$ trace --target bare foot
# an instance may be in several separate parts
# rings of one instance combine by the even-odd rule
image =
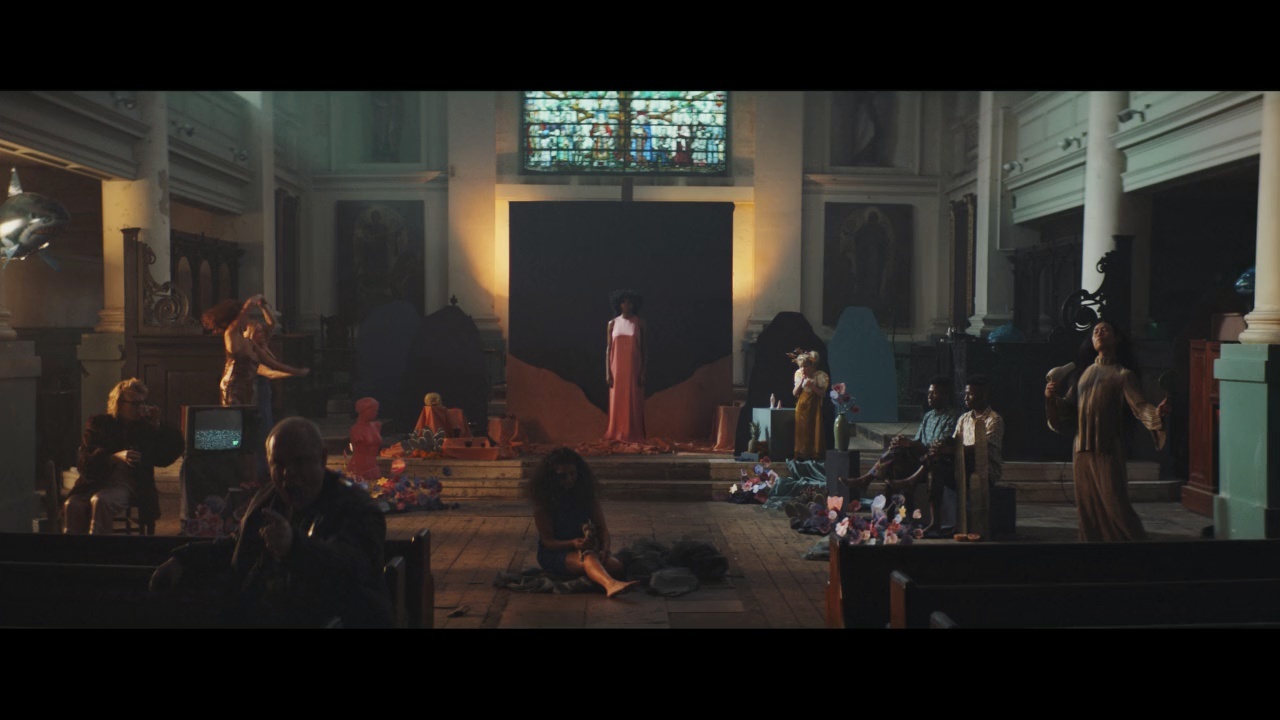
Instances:
[[[631,581],[627,582],[617,582],[612,588],[607,591],[607,597],[612,598],[620,594],[628,591],[639,585],[639,581]]]

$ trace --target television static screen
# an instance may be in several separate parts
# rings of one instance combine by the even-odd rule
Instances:
[[[194,418],[193,449],[199,451],[235,450],[241,448],[244,439],[243,414],[239,408],[211,408],[197,411]]]

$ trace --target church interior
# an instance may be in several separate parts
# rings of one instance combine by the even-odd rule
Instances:
[[[380,574],[397,628],[1280,626],[1280,577],[1261,556],[1280,555],[1280,378],[1280,202],[1280,93],[1241,91],[613,91],[378,90],[370,91],[0,91],[0,170],[8,183],[0,213],[0,626],[181,627],[232,623],[204,594],[195,615],[155,588],[155,572],[194,544],[244,540],[264,493],[281,483],[272,427],[318,431],[325,471],[379,509]],[[539,482],[571,465],[597,496],[583,511],[604,536],[556,537],[542,526]],[[102,415],[170,430],[173,452],[147,439],[109,446],[111,479],[92,480],[87,443]],[[297,557],[323,522],[290,504],[261,524],[262,543]],[[600,581],[599,567],[631,568],[660,543],[668,553],[641,576],[648,593]],[[581,583],[559,579],[543,560],[547,546],[572,550],[555,565]],[[119,501],[97,493],[135,471]],[[360,626],[356,611],[318,626]]]

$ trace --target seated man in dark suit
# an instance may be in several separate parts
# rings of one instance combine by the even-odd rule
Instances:
[[[131,503],[137,505],[139,523],[153,526],[160,513],[153,468],[169,466],[182,455],[185,443],[181,431],[173,425],[162,421],[158,407],[145,404],[149,389],[135,377],[120,382],[110,392],[107,403],[107,413],[93,416],[86,424],[78,456],[79,477],[64,506],[65,532],[69,534],[111,534],[114,518],[125,511]]]
[[[232,577],[226,621],[239,626],[323,627],[336,616],[344,627],[390,627],[392,602],[382,577],[385,519],[370,497],[325,467],[325,453],[320,429],[309,420],[293,416],[278,423],[265,440],[270,480],[251,500],[235,536],[206,543],[193,543],[178,549],[154,574],[151,587],[157,590],[175,585],[186,572],[203,575],[229,570]]]

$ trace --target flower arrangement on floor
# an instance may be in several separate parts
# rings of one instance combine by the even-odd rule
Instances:
[[[771,468],[771,462],[768,457],[764,457],[753,467],[751,472],[744,468],[740,472],[740,482],[732,485],[727,493],[717,492],[717,498],[739,504],[761,504],[766,503],[780,476]]]
[[[434,510],[455,509],[461,505],[457,502],[445,503],[439,498],[444,485],[434,476],[423,478],[403,475],[406,465],[402,459],[392,463],[392,476],[379,478],[373,481],[367,481],[359,477],[345,476],[352,484],[368,493],[383,512],[388,514],[418,510]],[[449,468],[444,468],[445,475],[449,475]]]
[[[818,493],[808,501],[794,501],[783,507],[791,522],[791,528],[805,534],[825,535],[834,531],[842,544],[908,544],[923,537],[923,529],[916,524],[908,522],[904,495],[897,494],[888,499],[881,494],[872,501],[870,517],[858,514],[862,507],[861,502],[855,499],[846,507],[842,496],[828,496]],[[922,515],[918,509],[912,516],[912,520],[920,520]]]
[[[828,513],[833,530],[841,543],[847,545],[908,544],[923,537],[923,529],[916,523],[908,521],[904,495],[896,494],[887,500],[883,494],[873,499],[870,518],[855,514],[860,508],[860,502],[855,500],[847,510],[841,507],[842,498],[833,498],[837,501]],[[921,520],[921,512],[917,509],[912,515],[912,520]]]
[[[238,489],[231,489],[226,497],[208,496],[203,502],[198,504],[192,517],[180,519],[179,535],[187,536],[216,538],[229,536],[238,528],[251,499],[255,494],[260,486],[257,482],[242,483]]]

